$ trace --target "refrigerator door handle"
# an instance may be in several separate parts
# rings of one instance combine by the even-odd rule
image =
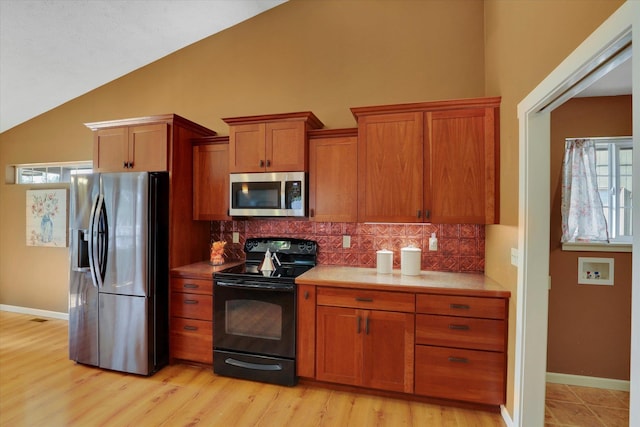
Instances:
[[[106,270],[106,263],[108,243],[108,225],[106,216],[106,212],[104,200],[104,197],[101,193],[97,198],[91,212],[89,228],[89,261],[91,272],[91,276],[95,287],[102,288]]]

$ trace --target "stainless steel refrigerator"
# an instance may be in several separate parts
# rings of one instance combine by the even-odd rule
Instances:
[[[168,173],[162,172],[129,173],[110,173],[74,176],[71,180],[69,217],[70,263],[69,327],[69,358],[80,363],[118,371],[146,375],[154,373],[168,362],[168,251],[169,217],[168,194],[169,190]]]

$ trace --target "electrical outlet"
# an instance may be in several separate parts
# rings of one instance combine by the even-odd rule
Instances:
[[[350,248],[351,246],[351,239],[350,235],[343,235],[343,242],[342,247],[345,248]]]
[[[232,243],[239,243],[239,232],[233,232],[232,235]]]
[[[437,251],[438,249],[438,242],[436,238],[430,238],[429,241],[429,251]]]
[[[518,249],[514,248],[511,248],[511,264],[517,267],[518,265],[519,252]]]

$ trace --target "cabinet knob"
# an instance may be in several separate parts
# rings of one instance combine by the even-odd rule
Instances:
[[[270,160],[267,160],[266,162],[266,166],[269,167],[270,167],[271,163],[270,164]]]
[[[123,162],[123,168],[128,168],[128,162],[124,161],[126,162]]]
[[[422,215],[420,214],[422,213],[421,210],[417,210],[417,218],[420,219]]]
[[[309,291],[304,291],[304,298],[306,301],[309,297]]]
[[[429,219],[430,215],[430,211],[429,210],[425,210],[425,219]]]
[[[262,167],[260,168],[264,167],[264,162],[265,161],[261,160],[259,162],[259,167]]]

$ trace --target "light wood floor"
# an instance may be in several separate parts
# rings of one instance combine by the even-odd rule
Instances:
[[[35,322],[33,316],[0,311],[0,426],[172,426],[284,426],[293,427],[316,426],[403,426],[496,427],[505,425],[499,414],[467,410],[327,389],[305,385],[283,387],[216,376],[208,369],[186,365],[170,365],[149,378],[117,373],[80,365],[67,359],[67,321],[48,318],[45,322]]]

